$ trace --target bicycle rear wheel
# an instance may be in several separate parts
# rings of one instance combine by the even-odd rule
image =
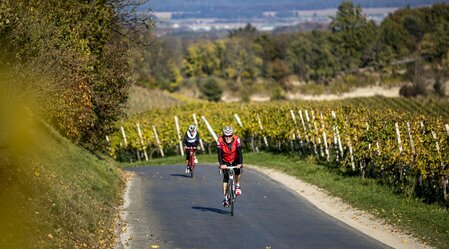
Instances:
[[[235,200],[232,198],[230,202],[231,208],[231,216],[234,216],[234,210]]]

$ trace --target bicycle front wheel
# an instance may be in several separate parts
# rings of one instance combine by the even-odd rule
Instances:
[[[235,189],[233,180],[230,180],[228,184],[228,199],[230,203],[231,212],[231,216],[234,216],[235,198],[235,193],[234,191]]]
[[[194,157],[191,153],[189,161],[190,167],[189,165],[190,169],[190,175],[192,179],[194,175],[193,176],[193,172],[195,167]]]

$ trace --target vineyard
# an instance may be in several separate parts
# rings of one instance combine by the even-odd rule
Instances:
[[[391,185],[398,191],[410,195],[415,195],[429,202],[439,202],[448,205],[449,143],[449,112],[447,100],[432,100],[374,97],[339,101],[321,102],[306,101],[247,104],[199,103],[154,110],[121,122],[119,131],[107,137],[110,145],[109,153],[120,161],[148,160],[152,158],[183,153],[179,148],[186,129],[190,124],[197,124],[205,151],[209,153],[215,153],[215,139],[224,125],[232,125],[244,142],[245,150],[250,151],[268,150],[275,152],[289,152],[304,157],[314,156],[318,161],[347,175],[374,178]]]

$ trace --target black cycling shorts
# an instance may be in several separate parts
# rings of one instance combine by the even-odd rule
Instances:
[[[223,182],[228,182],[229,178],[228,170],[222,170],[223,174]],[[240,169],[234,168],[234,173],[236,176],[241,174],[243,171],[243,170],[241,167]],[[232,166],[236,166],[236,164],[232,164]]]

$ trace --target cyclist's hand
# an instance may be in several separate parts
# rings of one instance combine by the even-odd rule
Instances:
[[[219,165],[219,168],[223,170],[226,169],[227,169],[227,165]]]
[[[237,166],[237,168],[241,169],[239,168],[243,168],[243,164],[239,164],[235,166]]]

